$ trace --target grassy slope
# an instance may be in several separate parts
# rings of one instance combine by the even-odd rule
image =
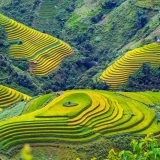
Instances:
[[[33,99],[28,103],[27,103],[23,112],[23,114],[31,113],[32,112],[42,108],[46,105],[46,101],[47,102],[53,98],[53,95],[51,94],[46,94],[48,95],[43,95],[35,98]]]
[[[3,0],[0,2],[0,6],[4,6],[10,2],[12,0]]]
[[[41,86],[39,82],[36,80],[34,76],[32,76],[29,74],[14,66],[10,60],[6,57],[1,55],[6,53],[7,52],[1,52],[0,56],[1,56],[2,60],[3,60],[3,64],[5,64],[5,66],[4,67],[1,63],[0,78],[0,84],[5,85],[9,87],[14,88],[19,91],[33,96],[33,95],[37,95],[40,91],[41,90]],[[25,82],[27,83],[24,83]]]

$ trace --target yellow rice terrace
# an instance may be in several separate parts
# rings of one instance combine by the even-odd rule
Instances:
[[[0,25],[4,27],[6,31],[8,36],[8,40],[12,41],[16,44],[12,44],[9,50],[10,55],[14,57],[15,58],[22,59],[26,59],[29,63],[30,67],[28,68],[28,72],[30,72],[38,76],[44,76],[56,69],[64,57],[71,55],[73,52],[72,48],[67,44],[60,40],[54,37],[47,34],[45,34],[30,28],[5,16],[1,14],[0,15]]]
[[[155,113],[148,106],[160,103],[160,93],[154,92],[137,93],[131,92],[128,94],[124,92],[109,92],[103,91],[81,90],[73,90],[71,91],[67,91],[56,94],[41,95],[41,96],[33,98],[28,101],[24,101],[24,107],[20,115],[13,115],[12,117],[0,122],[1,127],[0,130],[0,149],[9,152],[11,152],[19,146],[26,143],[37,144],[46,143],[63,142],[76,144],[77,143],[81,144],[91,142],[101,137],[107,137],[112,135],[126,133],[142,135],[150,133],[159,133],[160,128],[157,124],[157,119]],[[19,106],[20,101],[14,106]],[[0,117],[4,115],[1,112]],[[14,101],[13,97],[10,101]],[[4,99],[3,102],[8,101]]]
[[[148,62],[150,62],[152,66],[159,67],[160,65],[160,43],[153,43],[144,46],[140,48],[137,48],[128,52],[123,56],[117,60],[112,64],[104,71],[100,77],[100,79],[104,81],[109,84],[111,89],[116,89],[121,85],[123,84],[128,80],[129,76],[133,74],[137,69],[141,67],[143,63]]]

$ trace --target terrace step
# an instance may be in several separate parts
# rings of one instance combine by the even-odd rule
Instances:
[[[129,76],[134,73],[137,69],[141,67],[144,62],[150,62],[152,66],[157,67],[160,65],[160,44],[156,43],[153,43],[140,48],[138,48],[128,52],[114,63],[107,68],[102,74],[100,78],[108,84],[110,84],[110,88],[112,89],[116,89],[127,81]]]

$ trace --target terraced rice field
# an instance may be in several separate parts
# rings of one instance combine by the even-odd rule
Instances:
[[[160,128],[157,124],[157,119],[154,112],[148,108],[145,104],[149,104],[151,103],[155,104],[160,102],[160,93],[153,93],[149,92],[141,93],[130,93],[130,95],[126,95],[126,93],[120,92],[117,93],[113,92],[98,91],[82,90],[75,90],[71,91],[66,91],[60,96],[52,100],[42,108],[36,110],[31,108],[35,108],[35,104],[38,102],[36,98],[33,103],[31,100],[29,109],[30,111],[18,117],[11,118],[0,122],[0,150],[11,152],[18,146],[25,143],[34,143],[38,144],[45,143],[64,142],[71,143],[85,143],[96,139],[102,136],[106,137],[111,135],[123,133],[145,134],[150,133],[156,133],[160,132]],[[63,104],[67,102],[72,103],[76,103],[76,106],[69,106],[65,107]],[[51,95],[39,97],[46,101]],[[143,103],[144,99],[145,103]],[[34,112],[30,112],[31,110]]]
[[[19,92],[13,89],[0,85],[0,105],[1,109],[3,107],[9,106],[21,100],[29,100],[31,97],[25,94]]]
[[[11,46],[9,51],[10,55],[14,57],[15,58],[23,58],[27,59],[30,65],[30,71],[34,74],[38,76],[43,76],[48,74],[58,67],[59,63],[61,62],[63,58],[72,54],[73,52],[72,48],[69,45],[58,39],[49,35],[45,34],[30,28],[13,20],[6,17],[1,14],[0,15],[0,25],[4,27],[8,35],[8,39],[11,41],[19,42],[12,45]]]
[[[129,76],[130,75],[134,73],[135,71],[141,67],[143,63],[148,62],[150,62],[152,66],[156,67],[160,66],[160,44],[156,43],[151,43],[153,44],[145,45],[144,47],[138,48],[128,52],[114,63],[107,68],[103,73],[100,78],[101,79],[107,83],[110,84],[110,88],[113,89],[117,89],[118,87],[126,82]]]
[[[60,0],[62,1],[56,0],[42,0],[40,6],[37,11],[38,12],[38,16],[42,18],[47,18],[47,19],[55,17],[55,15],[58,14],[56,13],[61,11],[63,10],[67,7],[69,7],[71,2],[70,1]],[[63,17],[62,18],[63,20]]]
[[[48,0],[43,0],[39,10],[39,16],[42,17],[46,18],[50,18],[55,15],[53,15],[53,14],[56,6],[54,1]]]

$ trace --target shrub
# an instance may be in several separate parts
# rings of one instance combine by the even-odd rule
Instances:
[[[131,143],[131,145],[133,149],[133,151],[125,151],[125,150],[118,153],[115,152],[114,149],[112,149],[109,151],[108,160],[159,160],[160,158],[160,148],[158,148],[158,142],[156,138],[151,134],[148,134],[145,138],[141,139],[141,141],[139,142],[133,139]]]

